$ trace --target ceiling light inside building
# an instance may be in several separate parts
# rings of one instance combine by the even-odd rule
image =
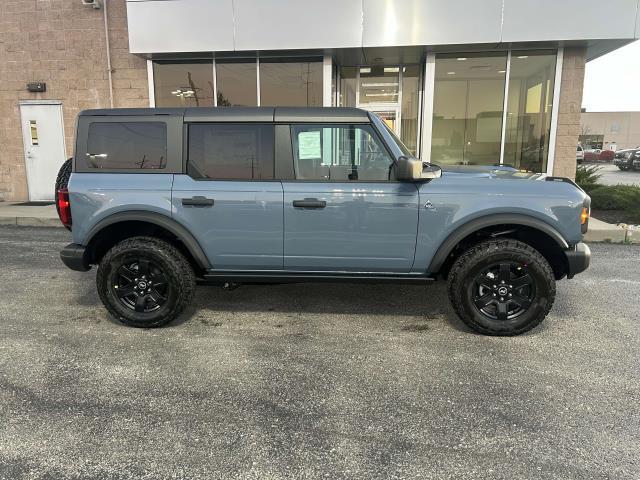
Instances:
[[[395,82],[375,82],[373,83],[362,83],[361,86],[364,87],[397,87],[399,83]]]
[[[364,67],[360,68],[360,74],[364,73],[366,74],[371,73],[371,68],[369,67]]]
[[[399,71],[399,67],[384,67],[384,72],[387,73],[398,73]]]
[[[529,57],[526,55],[520,55],[522,56],[517,56],[518,59],[525,59]]]
[[[507,72],[504,70],[500,70],[497,72],[502,74]]]
[[[453,71],[449,71],[451,72],[447,72],[447,75],[455,75],[455,72]]]
[[[467,60],[467,57],[458,57],[457,60],[459,61],[463,61]]]

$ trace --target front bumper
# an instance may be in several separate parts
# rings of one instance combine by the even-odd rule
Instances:
[[[564,251],[567,261],[568,266],[567,277],[569,279],[573,278],[575,275],[584,271],[589,267],[591,255],[590,248],[585,243],[580,242],[570,249]]]
[[[61,250],[60,255],[62,262],[69,268],[76,271],[87,271],[91,268],[85,258],[85,252],[86,248],[84,246],[72,243],[66,246]]]
[[[613,164],[616,166],[630,166],[633,164],[632,160],[631,160],[624,158],[616,158],[613,160]]]

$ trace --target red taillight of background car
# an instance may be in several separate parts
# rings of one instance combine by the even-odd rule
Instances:
[[[62,223],[66,228],[71,229],[72,221],[69,198],[69,193],[67,188],[63,188],[58,190],[57,195],[57,201],[59,218]]]

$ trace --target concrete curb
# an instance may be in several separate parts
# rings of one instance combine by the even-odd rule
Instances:
[[[18,226],[41,227],[59,227],[64,228],[59,219],[55,218],[22,217],[0,217],[0,225],[13,225]]]

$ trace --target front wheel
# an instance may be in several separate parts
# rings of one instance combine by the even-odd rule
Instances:
[[[546,317],[554,302],[556,289],[554,273],[546,259],[534,248],[522,242],[511,239],[501,239],[482,242],[470,248],[457,259],[451,268],[448,279],[448,293],[455,312],[466,325],[481,334],[509,336],[521,334],[535,327]]]
[[[160,239],[149,237],[134,237],[122,241],[109,250],[102,259],[98,268],[96,279],[97,287],[100,298],[107,309],[116,319],[129,326],[150,328],[163,326],[179,316],[194,296],[196,283],[194,271],[185,257],[172,245]]]

